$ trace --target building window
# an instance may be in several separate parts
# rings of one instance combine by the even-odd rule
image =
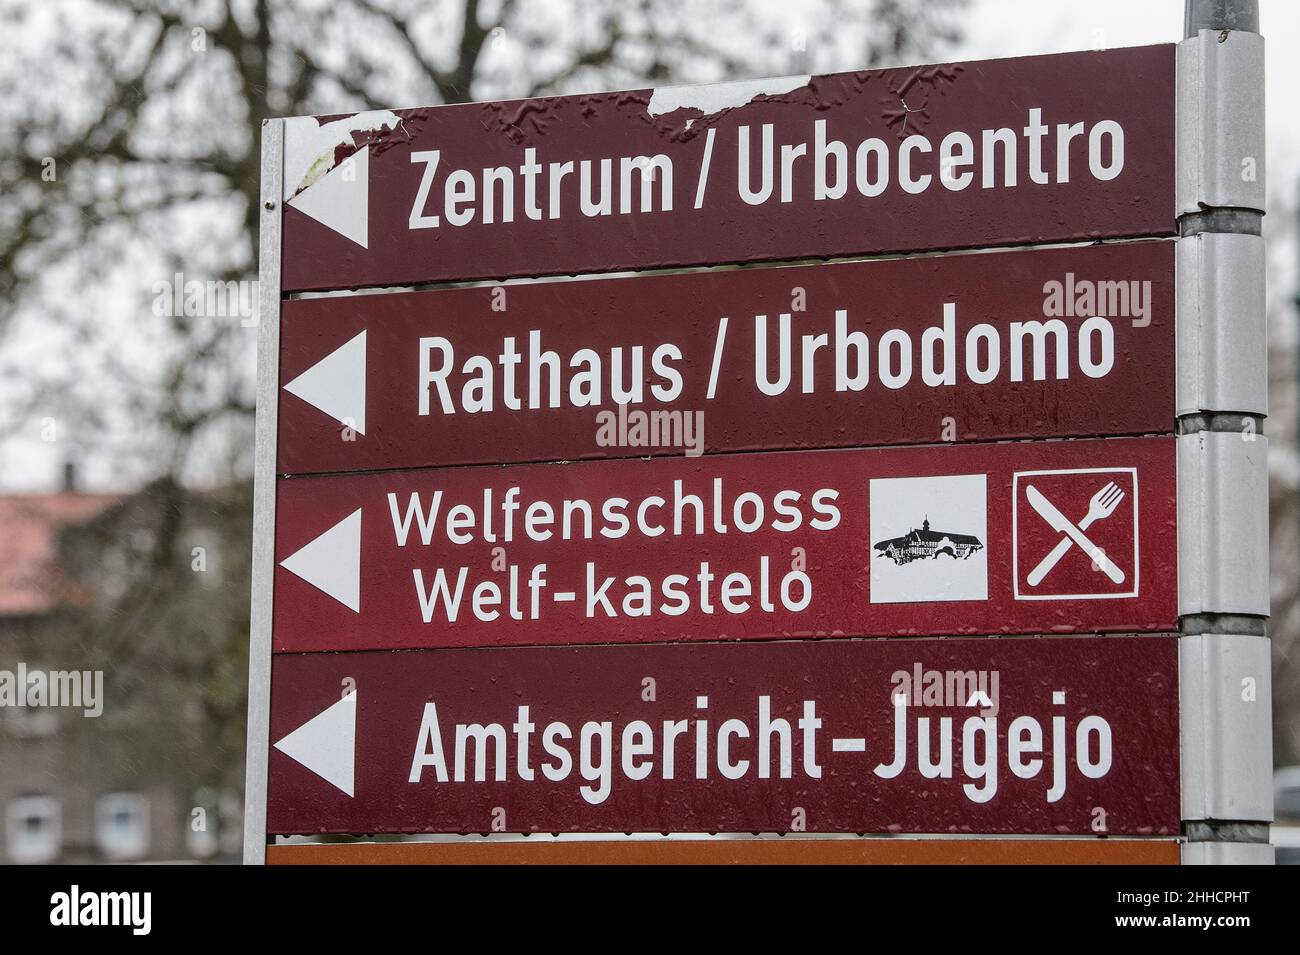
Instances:
[[[59,857],[61,832],[61,813],[59,803],[52,797],[41,795],[29,795],[16,798],[8,804],[6,818],[6,843],[9,862],[20,864],[43,864],[55,861]]]
[[[131,793],[115,793],[102,796],[97,802],[95,813],[95,830],[96,844],[105,858],[114,861],[128,861],[144,858],[149,852],[149,809],[147,799],[142,795]]]

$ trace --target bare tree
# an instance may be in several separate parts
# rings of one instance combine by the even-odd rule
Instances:
[[[152,696],[161,730],[184,724],[195,784],[221,785],[238,779],[247,609],[246,563],[227,561],[228,579],[218,592],[198,589],[185,536],[201,524],[184,481],[240,488],[210,506],[209,518],[221,522],[226,553],[246,554],[250,521],[244,484],[250,466],[254,330],[244,307],[177,309],[178,277],[219,282],[251,282],[256,273],[260,125],[268,117],[782,74],[862,69],[933,58],[955,38],[964,0],[810,0],[795,8],[730,0],[440,0],[72,0],[59,4],[0,0],[0,32],[6,38],[0,76],[0,333],[40,348],[9,347],[0,374],[8,416],[0,421],[0,439],[41,423],[84,454],[111,460],[112,474],[151,484],[150,505],[118,514],[145,535],[115,598],[89,607],[81,645],[126,674],[127,660],[167,678]],[[151,749],[158,761],[175,760],[175,745]],[[116,538],[110,536],[93,562],[109,560]],[[180,720],[181,705],[203,711]]]
[[[1299,339],[1300,289],[1294,285],[1297,238],[1297,209],[1293,191],[1276,190],[1270,197],[1270,212],[1265,221],[1265,235],[1270,248],[1269,365],[1269,417],[1264,428],[1270,444],[1270,497],[1271,617],[1268,624],[1273,660],[1274,754],[1277,765],[1300,763],[1300,550],[1300,448],[1298,427],[1300,401],[1296,346]]]
[[[10,429],[48,418],[65,426],[76,443],[113,447],[130,464],[149,445],[150,464],[177,473],[223,449],[248,445],[253,331],[225,315],[176,314],[166,304],[174,274],[223,282],[254,277],[259,126],[266,117],[782,73],[859,69],[929,54],[955,36],[956,16],[965,0],[816,0],[793,15],[777,6],[722,0],[704,4],[679,0],[443,0],[84,0],[56,5],[0,0],[7,55],[0,75],[0,329],[24,316],[54,335],[67,360],[56,369],[33,368],[23,355],[0,367],[14,387]]]

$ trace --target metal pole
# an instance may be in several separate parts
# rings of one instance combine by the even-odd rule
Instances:
[[[1185,9],[1184,38],[1195,38],[1202,29],[1215,31],[1232,30],[1259,34],[1258,0],[1186,0]]]
[[[1272,863],[1273,853],[1268,841],[1272,812],[1271,659],[1265,623],[1269,614],[1267,441],[1261,432],[1267,412],[1267,350],[1264,299],[1264,162],[1263,45],[1255,0],[1186,0],[1185,38],[1177,50],[1177,290],[1178,394],[1177,398],[1181,753],[1184,863]]]
[[[245,864],[264,864],[266,848],[266,808],[269,742],[275,511],[281,280],[281,236],[283,185],[284,120],[274,119],[263,122],[262,135],[257,372],[252,575],[243,860]]]

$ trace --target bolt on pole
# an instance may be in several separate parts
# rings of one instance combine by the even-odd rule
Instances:
[[[1267,442],[1262,429],[1267,412],[1267,349],[1264,295],[1264,48],[1255,0],[1187,0],[1183,40],[1177,48],[1176,194],[1179,235],[1176,254],[1178,487],[1182,809],[1185,863],[1271,864],[1272,766],[1270,647],[1266,629],[1269,607]]]

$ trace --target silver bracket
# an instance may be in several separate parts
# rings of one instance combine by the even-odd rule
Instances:
[[[1201,634],[1183,637],[1179,643],[1182,809],[1183,820],[1271,821],[1273,817],[1272,796],[1271,663],[1270,642],[1267,637],[1232,634]]]
[[[1177,44],[1176,146],[1177,160],[1176,216],[1200,212],[1206,206],[1265,211],[1264,84],[1264,39],[1258,34],[1239,31],[1201,29],[1195,36]]]
[[[1253,422],[1246,421],[1248,427],[1239,432],[1201,431],[1177,436],[1178,491],[1177,511],[1179,564],[1178,569],[1179,615],[1206,614],[1235,614],[1265,617],[1270,613],[1267,439],[1254,431]]]
[[[1265,299],[1265,251],[1263,238],[1247,234],[1203,232],[1176,240],[1177,416],[1192,415],[1207,411],[1266,417],[1268,396],[1267,377],[1260,372],[1267,367],[1267,341]]]

